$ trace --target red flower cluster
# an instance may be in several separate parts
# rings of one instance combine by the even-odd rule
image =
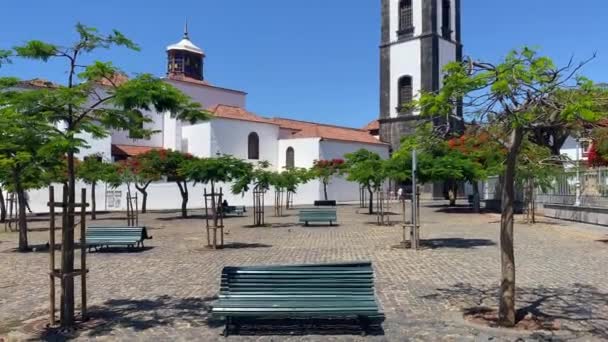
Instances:
[[[593,167],[597,167],[608,166],[608,160],[607,160],[598,152],[595,141],[593,142],[590,147],[588,152],[587,161],[588,166]]]
[[[138,157],[136,156],[118,162],[118,171],[122,173],[127,171],[133,173],[133,174],[137,174],[141,172],[141,163]]]
[[[338,167],[344,164],[346,162],[342,159],[336,158],[335,159],[327,160],[315,160],[314,163],[314,167],[323,168],[327,168]]]
[[[484,144],[488,142],[490,137],[487,133],[482,133],[475,135],[471,135],[465,134],[459,137],[448,140],[448,146],[452,149],[454,149],[466,154],[466,153],[470,153],[479,148]]]

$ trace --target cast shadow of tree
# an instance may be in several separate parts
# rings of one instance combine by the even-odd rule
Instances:
[[[516,294],[517,318],[521,319],[530,313],[536,317],[547,319],[557,319],[560,323],[560,330],[571,336],[563,338],[587,338],[591,336],[603,340],[608,340],[608,293],[600,290],[593,285],[573,283],[568,287],[529,287],[517,288]],[[458,283],[450,288],[437,289],[435,294],[425,296],[422,298],[449,302],[453,306],[458,307],[464,311],[469,309],[482,307],[497,308],[498,286],[475,286],[468,284]]]
[[[211,302],[215,301],[218,297],[192,298],[179,298],[165,295],[152,299],[114,299],[106,301],[103,305],[89,307],[89,316],[91,321],[99,321],[99,324],[93,324],[90,328],[79,331],[79,335],[91,338],[110,335],[113,331],[121,329],[131,329],[135,332],[141,332],[149,329],[168,326],[177,327],[181,326],[198,327],[204,326],[212,328],[222,327],[224,323],[210,320]],[[49,341],[71,339],[68,337],[55,335],[53,331],[48,331],[38,338],[42,340]]]

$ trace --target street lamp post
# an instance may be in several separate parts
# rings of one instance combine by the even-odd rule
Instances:
[[[581,192],[580,171],[580,154],[581,144],[580,139],[577,139],[576,154],[576,173],[575,194],[575,201],[574,205],[576,206],[580,206],[581,204]]]

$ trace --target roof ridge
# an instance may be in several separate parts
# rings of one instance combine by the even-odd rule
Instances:
[[[286,118],[280,117],[273,117],[273,119],[291,121],[297,122],[306,123],[318,126],[333,127],[335,128],[346,129],[357,131],[361,131],[365,132],[365,130],[358,128],[345,126],[341,126],[333,124],[322,123],[310,121],[295,119]]]

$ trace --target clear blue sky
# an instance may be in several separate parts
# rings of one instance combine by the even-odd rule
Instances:
[[[73,26],[76,21],[105,30],[116,28],[140,44],[142,51],[138,53],[119,49],[101,52],[96,58],[111,61],[130,73],[148,72],[162,77],[165,71],[165,47],[180,39],[185,16],[189,18],[191,39],[207,52],[205,77],[214,84],[248,91],[248,109],[266,116],[282,116],[359,127],[378,116],[380,9],[380,0],[310,0],[304,1],[282,0],[197,0],[163,1],[153,0],[113,0],[95,1],[73,0],[4,0],[0,9],[0,49],[10,47],[33,38],[67,44],[74,37]],[[581,60],[597,52],[599,57],[585,69],[585,75],[597,81],[608,81],[608,28],[607,24],[608,0],[587,0],[576,2],[561,0],[462,0],[463,39],[466,55],[495,61],[512,48],[527,45],[541,47],[544,53],[565,64],[572,55]],[[14,75],[24,79],[38,77],[62,82],[65,70],[59,65],[19,61],[0,70],[0,76]]]

